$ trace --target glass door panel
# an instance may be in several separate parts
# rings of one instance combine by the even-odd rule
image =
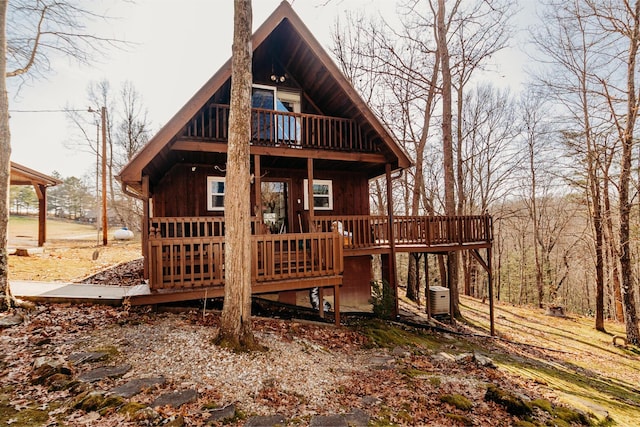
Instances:
[[[288,207],[288,187],[287,182],[261,182],[262,215],[264,223],[272,234],[287,233],[289,228]]]

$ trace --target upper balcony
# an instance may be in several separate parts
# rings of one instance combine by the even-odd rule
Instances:
[[[251,144],[255,146],[276,147],[286,147],[298,149],[327,150],[358,153],[379,153],[379,147],[374,143],[354,120],[335,117],[253,108],[251,122]],[[213,142],[226,142],[228,138],[229,105],[215,104],[210,104],[200,110],[182,131],[180,138],[194,141]]]

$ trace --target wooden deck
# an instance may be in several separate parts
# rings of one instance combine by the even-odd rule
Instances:
[[[252,222],[252,263],[251,267],[252,292],[256,294],[299,290],[313,288],[333,288],[336,316],[339,320],[339,292],[344,266],[344,257],[397,252],[446,252],[467,249],[489,248],[492,241],[492,221],[490,216],[413,216],[395,217],[391,223],[386,216],[329,216],[315,217],[311,227],[315,233],[265,234],[263,224],[255,218]],[[224,219],[220,217],[163,217],[150,219],[148,245],[149,281],[152,294],[133,298],[132,304],[144,304],[224,296],[224,236],[225,232]]]
[[[396,216],[391,224],[387,216],[329,216],[315,217],[315,228],[319,231],[336,231],[342,235],[345,256],[352,256],[387,253],[391,253],[391,235],[394,240],[394,251],[399,252],[423,252],[434,253],[470,249],[486,248],[491,246],[493,238],[492,219],[489,215],[469,216]]]

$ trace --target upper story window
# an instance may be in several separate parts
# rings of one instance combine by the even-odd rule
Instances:
[[[278,90],[276,87],[264,85],[253,85],[252,90],[252,107],[257,108],[288,112],[301,113],[301,98],[299,92],[283,89]]]
[[[207,209],[210,211],[223,211],[224,209],[225,177],[218,177],[208,176],[207,179]]]
[[[275,110],[276,88],[274,87],[259,85],[253,85],[252,92],[252,107],[264,109]]]
[[[274,113],[254,112],[253,116],[253,137],[257,139],[278,142],[284,142],[290,145],[299,145],[301,138],[301,126],[299,117],[295,117],[285,113],[300,113],[300,93],[287,90],[279,90],[275,87],[263,85],[253,85],[252,94],[252,108],[271,110],[285,114]]]
[[[321,180],[313,179],[313,204],[314,210],[333,210],[333,203],[332,180]],[[308,180],[304,178],[304,210],[309,210]]]

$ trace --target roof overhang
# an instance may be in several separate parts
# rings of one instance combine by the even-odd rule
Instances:
[[[10,164],[11,168],[10,179],[10,185],[38,185],[48,187],[58,185],[62,183],[62,181],[17,163],[11,161]]]

